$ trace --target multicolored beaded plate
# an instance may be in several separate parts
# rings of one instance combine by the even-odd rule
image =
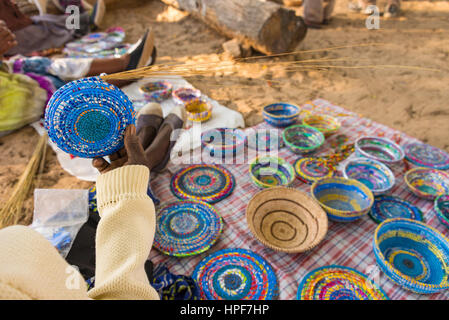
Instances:
[[[410,170],[405,174],[404,179],[408,187],[416,196],[429,200],[434,200],[438,195],[449,193],[449,175],[447,172],[439,170],[427,168],[417,168]]]
[[[300,158],[294,163],[294,167],[297,177],[302,181],[311,184],[318,180],[324,178],[328,178],[332,177],[334,173],[334,169],[329,164],[329,162],[320,158],[309,157],[305,158]]]
[[[190,199],[202,201],[209,203],[215,203],[229,196],[233,192],[235,185],[235,177],[226,169],[219,165],[212,165],[201,164],[197,165],[193,165],[180,170],[172,176],[170,187],[173,194],[180,199]]]
[[[223,249],[212,254],[203,259],[196,267],[192,276],[197,283],[200,290],[201,299],[206,300],[270,300],[277,296],[278,290],[278,286],[276,276],[271,266],[260,256],[250,250],[242,249]]]
[[[377,226],[374,236],[374,253],[378,264],[382,271],[393,281],[399,285],[411,291],[422,294],[429,294],[449,289],[449,284],[448,280],[449,276],[449,240],[442,234],[424,223],[413,220],[400,218],[386,220]]]
[[[157,213],[156,231],[153,246],[162,252],[168,255],[180,257],[192,256],[206,251],[214,244],[222,232],[224,222],[212,205],[202,202],[189,200],[187,201],[177,201],[166,206]]]
[[[342,171],[345,178],[358,180],[370,188],[374,195],[379,195],[387,192],[395,185],[395,177],[392,171],[384,164],[375,160],[367,158],[355,158],[349,160],[346,162]]]
[[[444,224],[448,229],[449,227],[449,194],[445,194],[439,196],[435,199],[434,208],[437,214],[437,216],[443,225]]]
[[[258,157],[251,162],[249,170],[251,178],[255,185],[261,188],[265,188],[277,186],[287,186],[291,184],[294,180],[295,176],[295,172],[292,165],[282,158],[266,156]]]
[[[444,170],[449,169],[449,154],[437,148],[427,144],[421,143],[412,143],[404,146],[405,159],[414,165],[421,167],[426,167],[435,169]]]
[[[142,85],[139,89],[142,93],[147,101],[161,102],[171,97],[173,85],[166,81],[152,81],[154,82],[149,82]]]
[[[305,276],[298,287],[297,300],[387,300],[389,299],[385,292],[365,275],[355,269],[347,267],[335,265],[331,265],[318,268],[312,271]]]
[[[415,220],[419,221],[423,221],[423,215],[420,209],[408,202],[399,198],[385,195],[381,195],[376,197],[373,205],[369,213],[370,216],[375,222],[380,223],[387,219],[398,218],[406,218]]]
[[[125,128],[130,124],[135,124],[135,114],[132,103],[126,95],[119,88],[103,81],[98,77],[91,77],[68,83],[56,91],[51,98],[45,111],[45,127],[51,140],[62,150],[72,155],[87,158],[102,157],[114,153],[123,147],[123,140]]]

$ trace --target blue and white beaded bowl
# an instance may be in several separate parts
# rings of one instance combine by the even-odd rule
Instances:
[[[346,162],[343,168],[343,176],[348,179],[355,179],[365,184],[372,191],[374,195],[379,195],[388,192],[394,185],[395,181],[395,177],[392,171],[384,164],[378,161],[367,158],[355,158]]]
[[[244,149],[246,141],[246,137],[245,133],[241,130],[232,128],[216,128],[205,131],[201,135],[201,142],[203,147],[209,154],[209,156],[216,158],[222,158],[229,157],[231,158],[242,152]]]
[[[51,140],[62,150],[72,155],[85,158],[103,157],[112,154],[123,147],[124,132],[127,126],[135,123],[135,113],[132,103],[123,91],[111,84],[104,82],[98,76],[74,81],[66,84],[55,92],[48,103],[45,113],[45,127]]]
[[[404,180],[410,191],[419,197],[429,200],[434,200],[438,196],[444,194],[449,193],[449,175],[447,172],[439,170],[427,168],[416,168],[408,171],[404,176]]]
[[[434,210],[436,211],[437,215],[437,216],[442,224],[449,228],[449,194],[439,195],[435,200],[434,205]]]
[[[403,218],[387,219],[376,228],[373,241],[374,253],[378,264],[381,269],[392,281],[408,290],[421,294],[429,294],[445,290],[449,288],[449,240],[441,233],[424,223],[413,220]]]
[[[264,107],[262,112],[264,120],[269,124],[276,127],[285,127],[293,124],[297,122],[300,112],[300,108],[296,105],[285,103],[274,103],[276,104],[271,104]]]
[[[365,185],[357,180],[338,177],[326,178],[316,181],[311,188],[311,195],[323,208],[327,212],[329,219],[339,222],[351,222],[360,218],[367,214],[374,202],[374,197],[370,189]]]
[[[319,130],[307,125],[292,125],[285,129],[282,134],[285,145],[293,152],[297,154],[308,154],[313,152],[320,148],[323,144],[325,140],[324,135]]]
[[[385,164],[389,165],[393,165],[398,163],[404,159],[404,152],[402,148],[391,140],[385,138],[373,137],[362,137],[357,139],[355,143],[355,152],[358,157],[364,157],[379,161]]]

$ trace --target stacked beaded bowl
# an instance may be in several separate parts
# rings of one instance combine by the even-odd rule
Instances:
[[[325,159],[309,157],[304,158],[300,158],[294,163],[294,167],[297,177],[302,181],[311,184],[321,179],[325,178],[329,178],[333,176],[335,170]]]
[[[261,188],[266,188],[276,186],[288,186],[293,182],[295,177],[295,173],[293,167],[288,162],[281,158],[266,156],[258,157],[251,162],[249,170],[251,178],[255,185]]]
[[[372,191],[374,195],[379,195],[388,192],[394,185],[395,181],[395,177],[392,171],[384,164],[378,161],[367,158],[355,158],[347,161],[343,168],[343,176],[348,179],[354,179],[359,181],[366,185]]]
[[[427,144],[419,143],[412,143],[404,146],[405,159],[414,166],[431,168],[440,170],[444,170],[449,169],[449,154],[435,147],[431,146]]]
[[[212,114],[212,105],[208,102],[204,100],[200,99],[195,99],[186,103],[185,106],[186,111],[188,120],[195,122],[204,122],[210,119],[210,118]]]
[[[325,138],[323,134],[319,130],[314,128],[310,126],[302,125],[294,125],[287,128],[283,131],[283,140],[286,146],[293,152],[297,154],[307,154],[315,151],[323,145]]]
[[[264,107],[262,112],[264,120],[269,124],[276,127],[285,127],[293,124],[297,122],[300,112],[300,108],[296,105],[285,103],[274,103],[276,104],[271,104]]]
[[[230,128],[218,128],[206,131],[201,134],[201,142],[204,150],[206,150],[209,154],[209,156],[216,158],[231,158],[242,152],[244,149],[246,141],[246,135],[242,130]]]
[[[246,217],[249,228],[255,237],[266,246],[274,250],[291,253],[295,253],[307,251],[319,244],[326,235],[328,224],[327,216],[323,209],[310,197],[306,194],[298,190],[284,187],[275,187],[261,191],[254,196],[249,203],[246,210]]]
[[[144,96],[147,101],[159,102],[159,103],[170,98],[172,93],[172,88],[173,88],[172,84],[166,81],[154,81],[143,84],[139,89]]]
[[[438,195],[449,193],[449,174],[444,171],[426,168],[416,168],[411,170],[410,170],[405,174],[404,179],[408,187],[416,196],[429,200],[434,200]]]
[[[449,227],[449,194],[445,194],[439,196],[435,199],[434,208],[437,214],[437,216],[443,225],[444,224],[448,229]]]
[[[389,196],[385,195],[381,195],[376,197],[373,205],[369,213],[370,216],[375,222],[380,223],[388,219],[397,218],[405,218],[419,221],[423,221],[423,215],[420,209],[408,202],[397,197]]]
[[[199,90],[192,88],[180,88],[178,89],[177,89],[172,92],[172,96],[175,103],[183,105],[190,102],[191,101],[197,99],[201,97],[201,93]]]
[[[120,89],[103,81],[98,76],[74,81],[63,86],[54,93],[47,106],[45,113],[45,127],[51,140],[62,150],[72,155],[85,158],[103,157],[113,153],[123,147],[124,132],[127,126],[135,123],[135,113],[131,101]]]
[[[341,126],[340,122],[336,119],[330,116],[326,115],[310,115],[305,117],[302,121],[303,125],[307,125],[313,127],[317,129],[321,132],[327,137],[335,133],[339,130]]]
[[[362,137],[357,139],[355,143],[355,152],[358,157],[364,157],[379,161],[388,165],[392,165],[398,163],[403,160],[404,156],[404,152],[402,148],[398,145],[392,141],[388,139],[376,137]]]
[[[350,222],[358,219],[367,214],[373,205],[374,199],[371,190],[362,183],[356,180],[335,177],[333,178],[327,178],[316,181],[311,188],[312,197],[319,203],[328,214],[329,219],[339,222]]]
[[[204,258],[196,267],[193,273],[192,277],[196,282],[200,291],[201,300],[270,300],[276,297],[278,293],[278,288],[276,276],[271,266],[260,256],[250,250],[240,249],[222,249]]]
[[[335,265],[331,265],[318,268],[307,274],[303,279],[298,288],[297,297],[298,300],[388,300],[388,296],[377,284],[372,281],[365,275],[354,269],[347,267]]]
[[[387,220],[377,226],[375,231],[373,247],[377,262],[382,271],[393,281],[399,285],[411,291],[421,294],[428,294],[438,292],[449,288],[449,284],[448,280],[449,274],[449,243],[446,237],[434,229],[421,222],[413,220],[401,218]]]
[[[233,192],[235,185],[235,179],[231,172],[219,165],[210,165],[200,164],[198,165],[194,165],[181,169],[173,175],[170,185],[171,190],[174,195],[180,199],[190,199],[197,200],[209,203],[215,203],[227,197]]]
[[[212,246],[221,234],[223,227],[223,222],[221,217],[211,205],[203,202],[188,200],[190,201],[180,201],[172,203],[166,206],[157,213],[156,231],[153,246],[163,253],[172,256],[183,257],[196,255],[206,251]]]

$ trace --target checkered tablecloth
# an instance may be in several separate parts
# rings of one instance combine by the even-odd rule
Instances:
[[[382,273],[375,277],[376,262],[373,250],[373,234],[377,224],[367,216],[353,223],[337,223],[329,220],[329,227],[326,237],[318,246],[307,252],[296,254],[281,253],[268,248],[256,240],[247,226],[245,214],[246,205],[259,190],[251,181],[248,171],[248,164],[224,165],[235,175],[236,187],[232,195],[214,205],[225,221],[223,233],[218,241],[209,251],[193,257],[183,258],[168,257],[153,249],[149,259],[156,263],[166,262],[171,272],[178,274],[191,275],[195,267],[202,258],[220,249],[229,248],[244,248],[252,250],[266,259],[273,267],[276,273],[279,285],[279,299],[295,299],[299,283],[307,273],[318,267],[334,264],[355,268],[363,273],[374,274],[374,279],[384,290],[391,299],[449,299],[449,289],[439,294],[419,295],[408,291],[395,284]],[[344,134],[349,138],[348,143],[353,142],[360,136],[375,136],[386,137],[403,145],[417,140],[402,133],[348,111],[321,99],[302,105],[303,108],[318,114],[328,114],[338,117],[342,123],[342,127],[338,133],[328,138],[316,156],[331,153],[337,135]],[[433,210],[433,202],[418,198],[408,191],[403,179],[406,168],[405,163],[394,168],[397,183],[390,193],[414,204],[423,211],[426,223],[432,226],[444,234],[449,236],[449,231],[440,223]],[[170,173],[165,173],[152,180],[153,190],[161,200],[161,205],[177,200],[170,191]],[[299,156],[282,147],[278,155],[293,164]],[[296,179],[292,187],[310,193],[310,186]],[[168,170],[173,173],[182,166],[171,165]],[[264,123],[255,128],[273,128]]]

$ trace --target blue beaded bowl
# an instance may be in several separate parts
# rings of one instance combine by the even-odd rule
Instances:
[[[348,161],[344,166],[343,171],[343,175],[345,178],[358,180],[366,185],[372,191],[374,195],[378,195],[388,192],[394,185],[395,181],[395,177],[392,171],[385,165],[378,161],[366,158],[356,158]]]
[[[269,124],[276,127],[285,127],[293,124],[297,122],[300,112],[300,108],[296,105],[285,103],[274,103],[276,104],[271,104],[264,107],[262,112],[264,120]]]
[[[311,153],[315,151],[323,145],[325,138],[323,134],[319,130],[307,125],[293,125],[285,129],[282,134],[285,145],[293,152],[297,154],[307,154]]]
[[[135,123],[135,114],[132,103],[123,91],[111,84],[104,82],[98,76],[74,81],[66,84],[55,92],[51,98],[45,111],[45,128],[47,129],[49,138],[62,150],[72,155],[85,158],[103,157],[112,154],[123,147],[124,132],[127,126]]]
[[[323,208],[327,212],[329,219],[339,222],[350,222],[358,219],[367,214],[374,202],[374,197],[370,189],[362,183],[353,179],[348,179],[337,177],[332,178],[326,178],[316,181],[311,188],[311,195]]]
[[[385,195],[381,195],[376,197],[373,205],[369,213],[369,215],[376,223],[380,223],[388,219],[397,218],[404,218],[411,219],[419,221],[423,221],[423,216],[422,212],[419,208],[404,200],[397,197]]]
[[[242,152],[244,148],[246,141],[246,137],[245,133],[241,130],[232,128],[216,128],[205,131],[201,135],[201,142],[204,150],[208,152],[211,157],[220,158],[230,157],[231,158]]]
[[[449,194],[439,195],[435,200],[434,205],[434,210],[436,211],[437,215],[437,216],[442,224],[449,228]]]
[[[442,234],[424,223],[413,220],[400,218],[386,220],[375,229],[373,244],[375,257],[380,268],[392,281],[408,290],[421,294],[429,294],[448,289],[449,285],[448,279],[449,275],[449,240]]]
[[[379,161],[388,165],[392,165],[397,163],[403,160],[404,156],[404,152],[402,148],[398,145],[392,141],[388,139],[376,137],[362,137],[357,139],[355,143],[355,152],[358,157],[364,157]]]
[[[427,168],[416,168],[411,170],[410,170],[405,174],[404,179],[408,187],[415,195],[424,199],[430,200],[434,200],[438,195],[449,193],[449,175],[447,172],[439,170]]]

